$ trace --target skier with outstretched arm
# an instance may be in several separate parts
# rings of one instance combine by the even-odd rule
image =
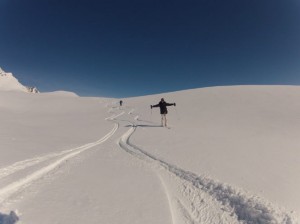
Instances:
[[[154,107],[158,107],[160,108],[161,120],[161,126],[163,126],[167,127],[167,121],[166,116],[168,112],[167,107],[168,106],[176,106],[176,103],[168,103],[164,101],[164,98],[161,98],[161,100],[158,104],[154,105],[150,105],[151,109]]]

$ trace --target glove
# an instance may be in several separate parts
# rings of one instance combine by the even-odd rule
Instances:
[[[152,109],[152,107],[154,106],[150,105],[151,109]]]
[[[175,106],[176,106],[176,103],[172,104]]]

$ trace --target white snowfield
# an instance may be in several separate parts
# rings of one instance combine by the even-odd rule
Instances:
[[[76,224],[89,223],[130,224],[134,223],[151,224],[188,224],[192,223],[225,224],[292,224],[299,223],[300,205],[300,149],[300,87],[286,86],[234,86],[196,89],[156,95],[123,99],[123,106],[119,107],[119,100],[115,99],[77,97],[72,94],[57,93],[28,94],[11,91],[0,91],[0,224],[39,224],[68,223]],[[157,104],[163,96],[168,103],[176,103],[176,107],[172,106],[168,107],[168,128],[160,126],[159,108],[150,109],[150,105]]]

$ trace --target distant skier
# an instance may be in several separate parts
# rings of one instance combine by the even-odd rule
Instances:
[[[155,105],[151,105],[151,110],[154,107],[160,107],[161,121],[161,126],[167,126],[167,121],[166,116],[168,112],[167,107],[168,106],[176,106],[176,103],[168,103],[164,101],[164,98],[161,98],[161,101],[159,103]]]
[[[119,103],[120,103],[120,106],[122,106],[123,102],[121,99]]]

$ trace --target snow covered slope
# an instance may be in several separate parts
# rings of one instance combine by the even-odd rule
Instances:
[[[0,91],[13,91],[26,92],[37,93],[39,92],[37,88],[35,87],[26,87],[24,86],[14,77],[12,73],[8,73],[4,72],[0,67]]]
[[[9,224],[18,222],[25,224],[72,223],[76,224],[87,223],[141,223],[145,224],[218,223],[278,223],[293,224],[298,223],[300,211],[299,189],[300,153],[299,148],[300,112],[300,88],[289,86],[239,86],[196,89],[171,93],[123,99],[123,106],[119,108],[117,99],[85,98],[56,94],[22,94],[18,92],[1,92],[0,97],[0,154],[0,221],[6,219]],[[157,108],[150,109],[150,105],[157,104],[162,96],[169,103],[177,102],[177,107],[169,107],[168,121],[169,128],[160,127],[160,116]]]

